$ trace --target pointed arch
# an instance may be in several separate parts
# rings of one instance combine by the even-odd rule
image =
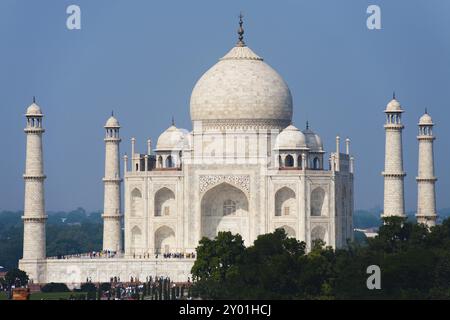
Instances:
[[[175,195],[173,191],[166,187],[163,187],[156,192],[154,198],[154,216],[176,216],[176,206]]]
[[[323,209],[325,197],[326,195],[324,190],[320,187],[317,187],[312,191],[311,196],[311,205],[310,203],[311,216],[321,216],[325,215]]]
[[[295,216],[297,211],[296,200],[296,196],[295,192],[291,189],[287,187],[283,187],[276,192],[275,197],[275,216]]]
[[[214,238],[219,231],[230,231],[234,234],[240,234],[245,239],[248,234],[248,220],[249,204],[247,196],[244,192],[235,186],[224,182],[223,182],[208,190],[203,196],[201,202],[201,235],[210,238]]]
[[[141,230],[138,226],[134,226],[131,230],[131,246],[133,251],[136,251],[136,249],[140,249],[142,246],[142,234]]]
[[[320,161],[319,157],[315,156],[317,157],[314,157],[313,162],[313,169],[318,170],[320,169]]]
[[[284,225],[278,228],[279,229],[283,229],[288,237],[296,238],[294,237],[296,237],[296,233],[294,229],[294,228],[291,227],[286,225]]]
[[[313,228],[311,232],[311,246],[312,246],[315,240],[321,240],[325,242],[326,244],[327,240],[326,238],[327,234],[326,229],[324,226],[318,225],[314,227]]]
[[[167,226],[161,226],[155,231],[154,242],[155,240],[154,246],[156,254],[157,253],[169,253],[174,251],[175,249],[175,233],[173,229],[171,227]]]
[[[174,163],[172,155],[169,155],[166,159],[166,168],[170,168],[174,167]]]
[[[294,165],[294,159],[292,155],[288,154],[285,159],[285,167],[293,167]]]
[[[134,188],[131,193],[131,211],[131,216],[134,217],[142,216],[143,214],[143,202],[142,195],[141,191],[137,188]]]

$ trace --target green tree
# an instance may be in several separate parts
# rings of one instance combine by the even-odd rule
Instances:
[[[288,237],[283,229],[278,229],[273,233],[261,235],[255,240],[254,245],[246,249],[241,258],[229,274],[228,280],[230,284],[224,293],[227,294],[226,298],[251,299],[275,299],[292,298],[298,290],[295,279],[298,273],[300,259],[305,253],[306,246],[304,242],[300,242],[293,238]]]
[[[17,268],[14,268],[6,273],[5,277],[5,281],[8,287],[13,286],[20,287],[24,286],[28,284],[29,278],[25,271],[23,271]]]
[[[195,289],[198,295],[203,295],[213,298],[220,297],[226,289],[222,286],[225,282],[228,273],[234,273],[236,263],[241,257],[245,249],[241,235],[234,235],[229,232],[219,232],[216,238],[212,240],[205,237],[201,239],[197,251],[197,258],[192,268],[191,272],[198,285]]]

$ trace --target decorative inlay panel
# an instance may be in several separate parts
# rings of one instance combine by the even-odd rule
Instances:
[[[250,175],[201,175],[199,178],[200,193],[203,193],[212,187],[221,183],[225,182],[235,186],[242,190],[246,193],[250,192]]]

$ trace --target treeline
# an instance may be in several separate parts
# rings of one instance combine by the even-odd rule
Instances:
[[[49,212],[47,223],[47,256],[65,255],[93,251],[97,251],[101,250],[102,244],[102,220],[99,212],[87,213],[83,208],[79,208],[69,212]],[[21,217],[24,212],[12,212],[4,211],[0,213],[0,265],[9,270],[18,267],[18,260],[22,257],[23,243],[23,225]]]
[[[310,253],[305,253],[305,243],[287,237],[283,230],[277,230],[273,233],[259,236],[252,247],[244,247],[241,236],[225,232],[220,233],[214,240],[203,238],[197,250],[197,259],[192,269],[194,280],[194,294],[206,299],[450,299],[450,219],[446,219],[442,224],[428,230],[425,226],[394,217],[385,220],[385,224],[380,227],[378,236],[368,240],[365,246],[350,242],[347,249],[334,250],[324,246],[322,242],[316,240]],[[372,265],[380,266],[381,273],[381,289],[368,290],[367,280],[371,274],[367,274],[367,268]]]

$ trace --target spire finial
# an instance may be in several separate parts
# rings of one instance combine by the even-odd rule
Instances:
[[[111,114],[111,116],[114,117],[114,111],[112,109]]]
[[[36,103],[36,98],[37,97],[33,96],[33,103]]]
[[[396,99],[396,95],[394,90],[393,92],[393,97],[394,101]]]
[[[175,123],[174,116],[172,116],[172,126],[175,126]]]
[[[237,44],[238,47],[244,47],[245,45],[244,39],[243,34],[244,36],[243,21],[243,16],[242,11],[239,16],[239,25],[238,34],[239,36]]]
[[[425,114],[428,114],[427,109],[427,107],[425,107]]]
[[[309,122],[307,119],[306,124],[306,128],[308,131],[309,127]]]

